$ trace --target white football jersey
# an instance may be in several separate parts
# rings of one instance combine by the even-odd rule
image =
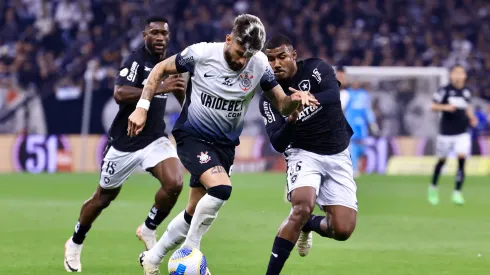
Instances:
[[[176,56],[176,65],[178,72],[190,72],[191,78],[187,87],[186,100],[181,113],[174,127],[174,131],[184,131],[211,142],[235,146],[239,144],[239,137],[242,131],[246,112],[253,97],[258,90],[271,90],[274,86],[278,85],[272,70],[264,53],[258,52],[251,58],[243,69],[239,71],[234,71],[230,69],[224,57],[224,51],[225,43],[200,43],[189,46]]]

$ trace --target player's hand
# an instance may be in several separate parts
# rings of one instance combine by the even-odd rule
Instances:
[[[175,74],[177,75],[171,75],[164,80],[157,91],[157,93],[161,93],[166,94],[164,93],[180,92],[184,92],[186,84],[184,78],[179,74]]]
[[[288,118],[288,123],[295,124],[296,124],[297,120],[299,116],[299,110],[297,110],[293,112]]]
[[[478,120],[475,116],[471,116],[469,120],[471,127],[475,128],[478,124]]]
[[[147,110],[137,107],[129,117],[128,120],[128,127],[127,132],[130,137],[133,137],[139,134],[143,129],[145,125],[147,118]]]
[[[447,104],[444,108],[446,109],[443,111],[450,112],[455,112],[457,109],[457,107],[453,105]]]
[[[288,89],[292,92],[291,96],[291,100],[294,102],[298,103],[302,106],[314,106],[319,105],[318,101],[311,93],[307,92],[302,92],[291,87]]]

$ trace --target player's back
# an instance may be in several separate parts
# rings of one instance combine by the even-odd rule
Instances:
[[[156,95],[149,108],[147,122],[141,133],[135,137],[128,137],[127,132],[128,118],[136,107],[136,103],[119,103],[119,110],[115,118],[109,131],[110,144],[120,151],[135,151],[145,147],[156,139],[166,135],[165,131],[166,125],[164,119],[166,104],[168,95]],[[116,85],[121,86],[128,86],[142,89],[152,69],[159,61],[158,57],[152,55],[142,46],[130,54],[123,62],[121,66],[120,71],[116,79]]]
[[[243,69],[239,71],[234,71],[230,69],[224,57],[224,43],[200,43],[188,47],[177,56],[177,64],[191,73],[191,78],[187,88],[186,101],[181,114],[173,130],[173,135],[179,135],[185,133],[194,135],[207,141],[232,146],[239,145],[239,137],[243,128],[245,114],[267,68],[267,59],[261,51],[251,58]]]
[[[467,115],[466,110],[470,102],[471,96],[471,92],[469,88],[465,87],[461,89],[458,89],[451,85],[448,85],[441,88],[434,96],[434,102],[441,104],[448,104],[452,105],[456,107],[456,111],[450,112],[443,111],[440,121],[440,135],[455,135],[464,133],[468,131],[469,124],[469,120]]]

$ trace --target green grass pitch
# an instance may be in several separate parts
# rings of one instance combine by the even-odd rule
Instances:
[[[315,275],[328,274],[418,274],[490,274],[490,178],[468,176],[464,191],[467,204],[461,207],[450,204],[450,195],[454,180],[449,177],[441,178],[441,204],[435,207],[429,206],[426,199],[428,177],[365,176],[358,179],[358,199],[360,208],[356,231],[347,242],[339,242],[314,236],[313,249],[307,257],[301,258],[294,249],[282,274],[288,275],[307,274]],[[13,174],[0,176],[0,274],[34,274],[47,275],[64,274],[63,259],[64,243],[72,233],[82,204],[94,191],[98,181],[97,174],[70,174],[40,175]],[[213,275],[264,275],[270,253],[273,239],[279,226],[289,211],[289,205],[283,201],[285,176],[281,174],[237,174],[232,177],[234,188],[230,201],[224,206],[217,219],[204,239],[201,247],[208,260]],[[82,256],[83,273],[97,275],[116,275],[143,274],[136,259],[142,250],[142,245],[135,236],[135,229],[145,218],[150,208],[158,183],[149,175],[135,175],[126,182],[120,197],[101,215],[88,234]],[[187,199],[187,186],[170,218],[182,209]],[[158,230],[160,234],[165,230],[168,218]],[[166,272],[166,259],[160,268]]]

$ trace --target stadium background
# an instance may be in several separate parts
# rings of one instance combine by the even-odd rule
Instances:
[[[141,33],[145,16],[152,14],[164,15],[170,20],[171,36],[169,55],[193,43],[203,41],[221,41],[229,31],[236,15],[247,12],[260,16],[268,33],[282,32],[291,35],[301,58],[319,56],[331,64],[348,66],[347,73],[362,69],[352,80],[359,80],[371,95],[376,119],[381,128],[381,136],[367,138],[365,174],[378,173],[383,175],[364,175],[358,179],[360,207],[362,211],[354,237],[345,244],[316,240],[313,255],[301,260],[296,254],[287,265],[285,274],[324,274],[314,269],[335,270],[336,274],[484,274],[490,269],[488,202],[490,165],[489,107],[490,87],[490,2],[482,0],[416,0],[320,1],[283,0],[251,1],[89,0],[2,0],[0,4],[0,174],[0,216],[5,223],[1,230],[0,253],[2,260],[1,274],[61,274],[61,247],[71,231],[81,204],[90,195],[98,180],[97,173],[106,139],[105,134],[118,108],[112,98],[114,80],[121,60],[142,43]],[[289,209],[283,202],[285,163],[269,144],[255,98],[248,113],[233,172],[262,172],[235,175],[233,199],[222,212],[217,223],[205,238],[203,245],[214,274],[260,274],[267,259],[273,234]],[[450,207],[449,200],[442,202],[441,208],[430,208],[425,201],[428,176],[396,176],[398,175],[430,175],[434,162],[434,140],[437,129],[437,116],[429,110],[434,85],[444,82],[435,75],[422,76],[429,67],[447,68],[457,63],[464,65],[469,72],[468,84],[472,89],[480,125],[473,132],[473,155],[467,166],[466,206],[462,208]],[[90,235],[90,246],[82,258],[90,274],[136,274],[139,270],[134,260],[141,247],[128,236],[144,215],[157,183],[148,175],[137,175],[130,178],[121,197],[99,220]],[[181,110],[177,102],[170,97],[166,119],[170,129]],[[455,170],[454,161],[445,171],[448,176],[442,178],[442,194],[449,194]],[[243,238],[226,237],[237,228],[248,231]],[[407,76],[389,77],[388,71],[407,72]],[[181,209],[186,198],[185,189],[175,209]],[[226,257],[226,261],[218,260],[224,255],[236,255],[238,248],[240,257]],[[422,73],[412,77],[408,72],[414,68]],[[21,171],[44,174],[32,176]],[[43,255],[33,253],[43,247]],[[111,253],[115,246],[119,253]]]

